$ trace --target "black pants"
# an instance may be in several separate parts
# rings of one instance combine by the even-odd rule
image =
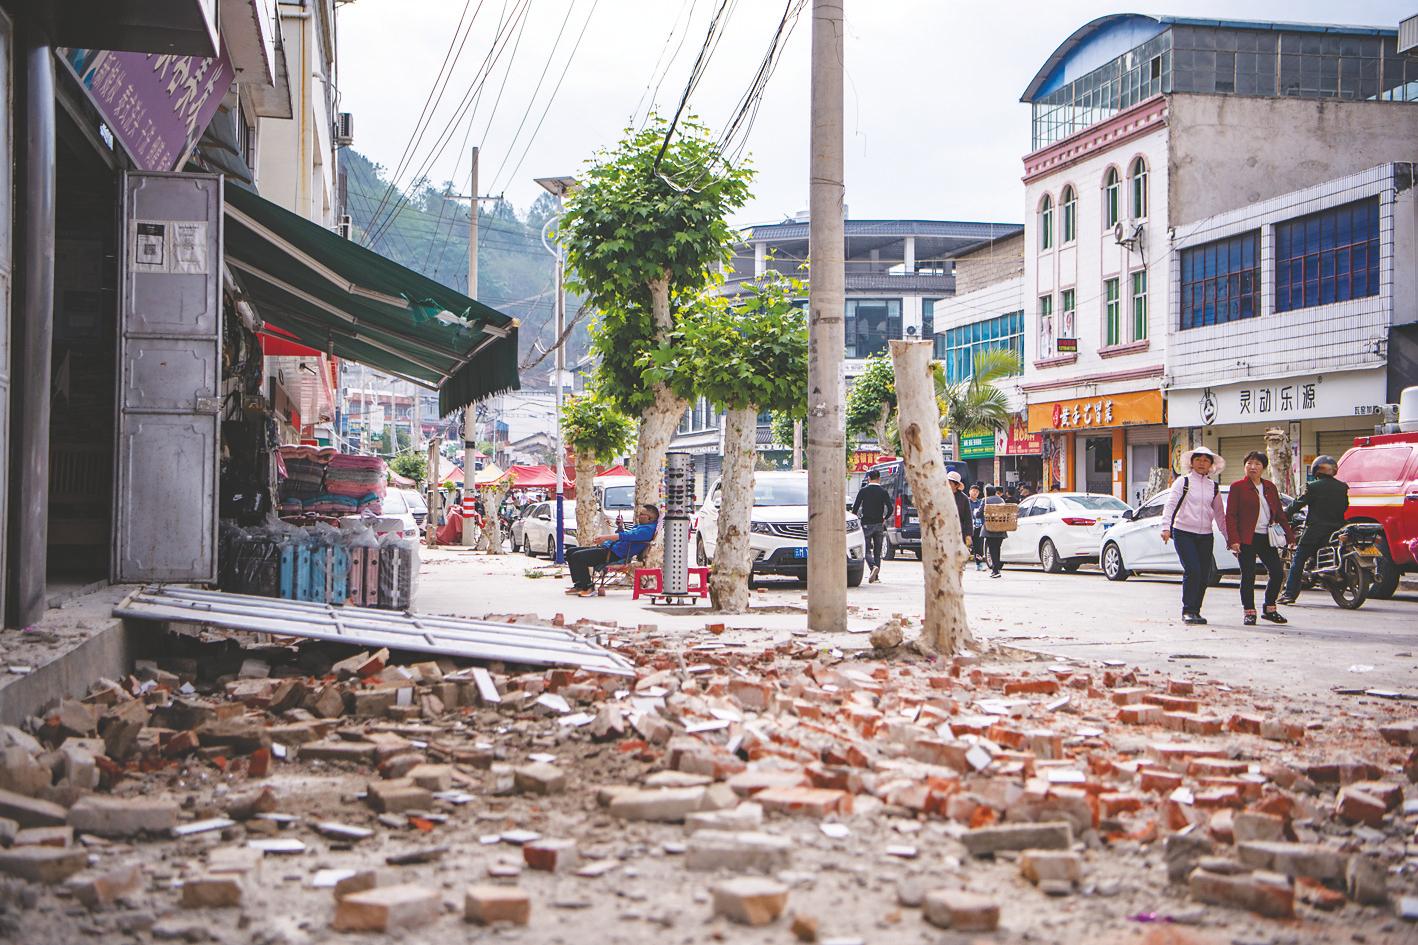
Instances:
[[[1241,575],[1240,595],[1244,610],[1251,611],[1255,610],[1254,593],[1254,580],[1256,576],[1256,558],[1266,567],[1267,579],[1263,604],[1268,609],[1275,606],[1283,581],[1283,568],[1278,550],[1270,545],[1267,535],[1257,534],[1253,543],[1241,545],[1238,556]]]
[[[876,568],[880,566],[882,549],[885,533],[885,523],[880,523],[862,524],[865,546],[865,553],[866,563],[869,568]]]
[[[608,548],[598,547],[575,549],[567,554],[566,558],[574,586],[581,588],[589,588],[593,586],[592,571],[608,563],[612,556]]]
[[[982,528],[974,528],[972,534],[971,556],[978,563],[984,560],[986,555],[986,549],[984,536]]]
[[[1002,568],[1001,546],[1005,536],[995,537],[985,537],[986,556],[992,573],[999,574]]]
[[[1213,549],[1214,535],[1209,533],[1204,535],[1174,529],[1172,539],[1183,569],[1182,609],[1184,614],[1199,615],[1207,588],[1209,576],[1214,565]]]
[[[1323,545],[1319,544],[1302,544],[1295,549],[1285,584],[1284,593],[1287,598],[1298,599],[1301,592],[1301,584],[1305,567]],[[1331,530],[1324,533],[1331,534]]]

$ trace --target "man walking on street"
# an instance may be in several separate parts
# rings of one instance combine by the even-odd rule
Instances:
[[[966,549],[967,557],[962,559],[961,564],[962,571],[972,547],[973,525],[970,503],[965,493],[963,479],[959,472],[952,470],[946,475],[953,494],[961,529],[962,541]]]
[[[592,539],[589,546],[575,549],[565,556],[573,583],[567,594],[589,597],[596,593],[593,580],[593,571],[614,561],[625,561],[642,553],[654,539],[659,521],[659,510],[655,505],[648,504],[638,507],[636,515],[636,525],[617,533],[597,536]]]
[[[885,530],[885,522],[892,505],[890,496],[880,484],[880,471],[873,469],[867,473],[866,482],[860,489],[853,503],[852,510],[861,521],[866,548],[866,562],[870,570],[869,583],[879,582],[881,553]]]
[[[983,533],[985,541],[987,558],[991,572],[991,578],[1000,578],[1002,572],[1001,545],[1008,533],[1004,531],[992,531],[986,526]],[[986,491],[985,506],[1006,504],[1005,499],[999,494],[1000,488],[994,485],[986,485]]]
[[[1327,544],[1332,533],[1343,525],[1348,507],[1347,484],[1335,478],[1337,471],[1337,462],[1331,455],[1321,455],[1314,460],[1311,466],[1312,481],[1308,484],[1303,494],[1292,502],[1286,510],[1287,516],[1292,517],[1305,507],[1309,508],[1303,535],[1295,551],[1283,592],[1278,602],[1282,604],[1293,604],[1301,592],[1300,586],[1305,566],[1321,547]]]

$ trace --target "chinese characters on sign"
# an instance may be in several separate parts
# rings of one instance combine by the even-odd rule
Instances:
[[[1033,432],[1083,430],[1120,427],[1131,425],[1151,425],[1167,423],[1167,415],[1161,391],[1157,389],[1109,394],[1050,402],[1032,403],[1028,406],[1029,429]]]
[[[1053,427],[1057,429],[1068,429],[1077,427],[1100,426],[1110,426],[1114,423],[1113,404],[1112,399],[1100,399],[1096,401],[1086,401],[1069,405],[1057,402],[1053,409]]]
[[[1280,386],[1243,387],[1238,392],[1239,414],[1244,415],[1264,415],[1274,413],[1288,414],[1296,409],[1313,410],[1316,404],[1316,384],[1311,382],[1296,384],[1287,384]],[[1208,388],[1204,396],[1212,394]]]
[[[1029,433],[1026,424],[1018,419],[1014,419],[1007,430],[998,431],[996,450],[999,455],[1039,455],[1042,451],[1042,435]]]
[[[63,49],[63,60],[76,76],[114,134],[141,170],[166,172],[180,170],[232,84],[235,72],[224,51],[217,59],[86,49]]]

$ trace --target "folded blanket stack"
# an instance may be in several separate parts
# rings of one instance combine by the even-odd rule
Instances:
[[[291,447],[281,447],[280,453],[288,474],[280,483],[280,507],[283,514],[294,514],[304,512],[338,515],[360,514],[366,511],[375,515],[382,513],[382,501],[386,492],[387,470],[384,460],[378,457],[341,454],[329,448]]]

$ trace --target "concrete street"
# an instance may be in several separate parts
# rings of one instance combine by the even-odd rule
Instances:
[[[1134,577],[1123,583],[1108,582],[1096,569],[1051,576],[1038,569],[1008,568],[998,581],[970,565],[965,574],[967,605],[973,629],[981,639],[1077,659],[1119,660],[1148,669],[1208,674],[1228,684],[1251,686],[1311,698],[1332,697],[1336,689],[1382,689],[1418,696],[1418,592],[1405,587],[1390,601],[1368,601],[1357,612],[1339,610],[1326,592],[1307,591],[1298,604],[1284,609],[1289,625],[1244,627],[1235,577],[1208,591],[1204,612],[1210,624],[1192,629],[1180,623],[1180,577]],[[492,556],[455,549],[425,550],[417,606],[427,612],[480,616],[489,613],[565,614],[569,622],[582,616],[631,626],[653,623],[664,629],[701,629],[707,621],[727,624],[726,641],[758,642],[805,631],[806,593],[788,581],[754,592],[752,612],[734,618],[710,615],[707,604],[681,608],[653,607],[644,599],[632,602],[628,586],[608,590],[607,597],[584,599],[562,595],[568,583],[545,558],[530,559],[520,554]],[[845,649],[867,647],[867,632],[896,613],[918,621],[922,609],[919,562],[909,559],[884,562],[881,583],[848,590],[851,633],[843,638],[808,633],[807,639]]]

